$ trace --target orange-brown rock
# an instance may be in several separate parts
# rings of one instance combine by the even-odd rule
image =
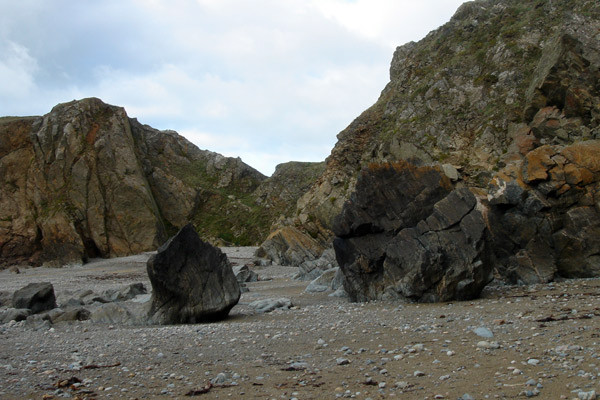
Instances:
[[[256,254],[257,257],[272,259],[276,264],[298,266],[307,259],[313,260],[319,257],[325,249],[320,243],[308,235],[293,227],[284,227],[270,234],[263,244],[257,249]]]
[[[497,272],[510,282],[533,283],[550,281],[558,277],[591,277],[600,275],[600,260],[597,256],[600,251],[600,211],[598,207],[600,200],[600,140],[590,140],[567,146],[543,146],[529,153],[523,161],[511,166],[507,171],[500,171],[492,182],[489,192],[490,209],[488,223],[493,243]]]

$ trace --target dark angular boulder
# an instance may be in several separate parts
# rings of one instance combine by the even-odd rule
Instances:
[[[32,283],[16,291],[13,295],[13,307],[17,309],[30,309],[33,314],[39,313],[45,311],[50,310],[57,307],[53,285],[48,282],[44,282],[40,283]]]
[[[418,167],[404,163],[373,165],[361,173],[355,190],[334,223],[334,247],[338,263],[344,275],[344,287],[352,301],[366,301],[376,299],[404,299],[425,302],[443,301],[475,298],[492,278],[492,266],[488,260],[489,253],[486,243],[486,226],[475,195],[467,188],[453,190],[450,181],[438,167]]]
[[[158,250],[147,262],[147,270],[153,289],[149,318],[151,323],[166,324],[195,323],[224,318],[240,299],[240,288],[226,255],[219,249],[201,240],[191,224],[188,224]]]

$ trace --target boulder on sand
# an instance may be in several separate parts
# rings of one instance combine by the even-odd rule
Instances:
[[[32,283],[16,291],[13,295],[13,307],[17,309],[30,309],[33,314],[53,309],[57,306],[53,285],[48,282],[43,282],[39,283]]]
[[[163,324],[196,323],[224,318],[237,303],[241,294],[239,285],[226,255],[219,249],[201,240],[191,224],[187,224],[157,251],[147,262],[147,270],[153,289],[149,318],[149,322]]]

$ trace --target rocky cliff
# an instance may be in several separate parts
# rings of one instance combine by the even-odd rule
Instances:
[[[286,221],[324,244],[331,239],[332,221],[355,188],[359,171],[368,164],[407,160],[419,165],[441,165],[448,176],[465,185],[486,188],[494,174],[539,146],[546,144],[566,145],[599,137],[600,101],[599,93],[600,39],[600,4],[592,0],[558,1],[522,0],[475,0],[461,6],[450,21],[417,43],[412,42],[396,48],[390,67],[390,80],[376,103],[358,117],[338,135],[338,141],[326,161],[326,170],[316,183],[298,202],[297,217]],[[552,118],[541,114],[554,106]]]
[[[460,178],[470,184],[485,187],[494,172],[503,167],[517,140],[527,140],[519,136],[524,124],[528,124],[544,105],[556,106],[566,119],[573,118],[566,127],[570,133],[566,134],[564,129],[541,141],[558,141],[566,143],[597,137],[598,101],[597,73],[600,60],[600,5],[594,0],[561,1],[519,0],[479,0],[464,3],[450,21],[417,43],[412,42],[396,48],[390,67],[390,81],[375,104],[363,113],[338,135],[338,141],[327,160],[326,171],[298,203],[299,218],[290,222],[323,239],[329,238],[332,221],[354,188],[360,168],[372,162],[415,160],[428,164],[447,164],[455,166],[460,172]]]
[[[56,265],[81,262],[91,257],[113,257],[153,250],[178,229],[191,220],[204,239],[222,243],[254,244],[264,240],[272,223],[295,202],[320,170],[312,164],[300,164],[293,167],[280,167],[275,175],[269,179],[237,159],[200,149],[173,131],[159,131],[128,117],[124,109],[106,104],[99,99],[92,98],[58,105],[44,117],[0,118],[0,253],[2,264],[17,262]],[[293,190],[282,190],[301,175],[303,181]]]

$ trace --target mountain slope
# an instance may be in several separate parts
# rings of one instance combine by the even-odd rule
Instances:
[[[359,170],[369,163],[402,160],[411,160],[419,164],[446,164],[449,170],[459,169],[461,182],[485,188],[493,174],[519,155],[517,145],[532,138],[527,133],[529,125],[540,108],[554,106],[568,117],[574,117],[567,135],[536,139],[534,146],[557,142],[564,144],[599,137],[598,70],[600,63],[600,4],[591,0],[560,1],[526,0],[477,0],[462,5],[450,21],[417,43],[411,42],[396,49],[390,66],[390,81],[375,104],[363,113],[338,135],[338,141],[327,160],[326,170],[316,183],[298,202],[297,218],[286,221],[326,243],[331,237],[331,223],[354,188]]]

